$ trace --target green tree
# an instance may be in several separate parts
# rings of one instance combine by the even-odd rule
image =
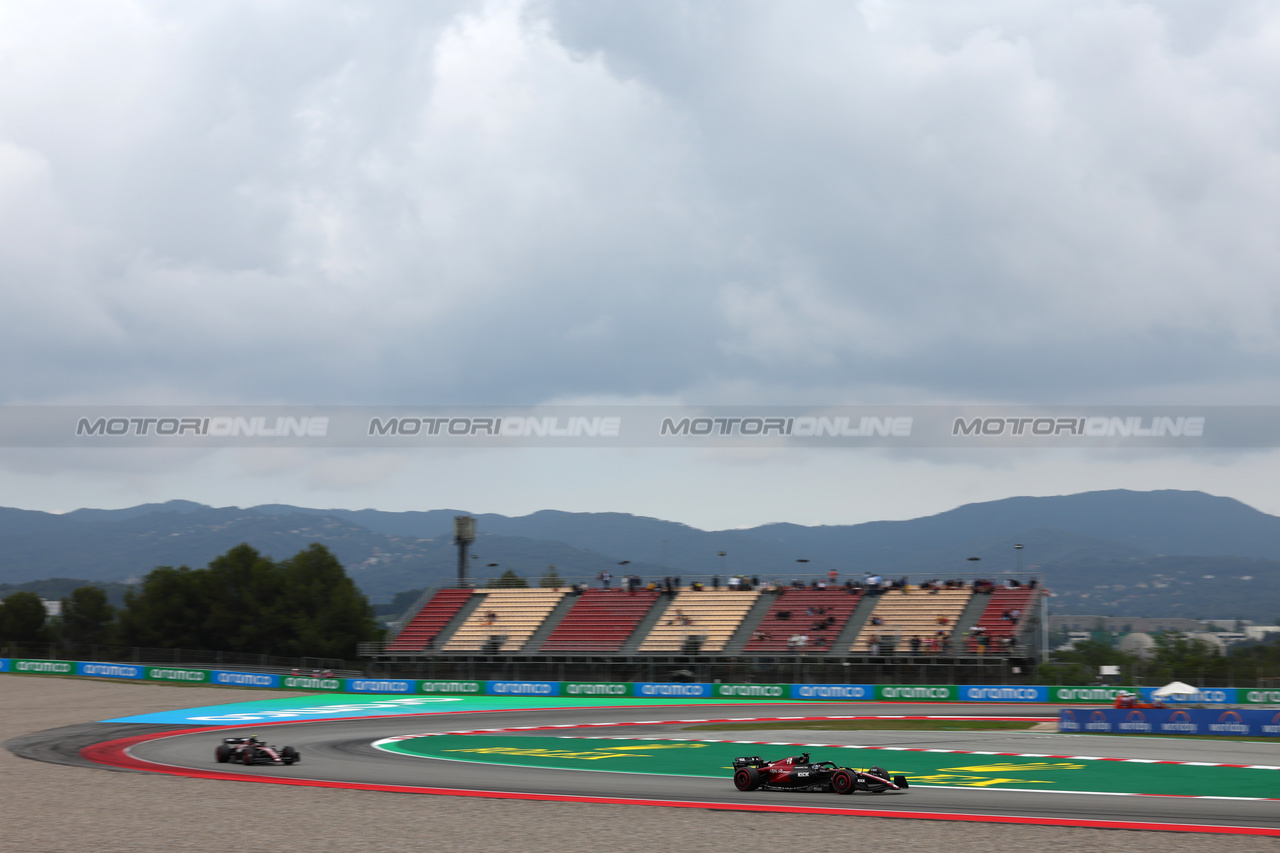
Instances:
[[[168,648],[221,648],[204,628],[210,602],[205,581],[208,572],[182,567],[159,567],[147,574],[137,588],[126,591],[124,607],[119,615],[118,630],[121,642],[127,645]]]
[[[500,577],[490,580],[488,584],[488,588],[527,588],[528,584],[524,577],[517,576],[513,570],[507,569]]]
[[[323,545],[315,544],[278,564],[244,543],[212,561],[206,569],[160,567],[148,574],[136,590],[129,591],[119,622],[120,640],[131,645],[196,648],[293,656],[354,657],[356,642],[380,638],[381,632],[367,600],[350,579],[337,559]]]
[[[323,546],[317,543],[279,565],[282,593],[278,603],[279,610],[290,630],[276,647],[279,654],[347,658],[355,656],[357,642],[380,639],[382,630],[374,618],[372,608],[334,555]]]
[[[18,642],[30,642],[39,640],[46,620],[46,612],[42,600],[34,592],[21,591],[10,594],[0,605],[0,638]]]
[[[284,589],[283,576],[274,562],[247,544],[240,544],[211,562],[202,578],[205,594],[209,603],[208,612],[204,621],[206,633],[220,643],[215,648],[241,652],[271,653],[287,644],[292,635],[288,617],[281,611],[280,600]]]
[[[564,581],[559,575],[555,564],[549,564],[547,571],[540,579],[539,586],[543,588],[558,588],[564,585]]]
[[[107,642],[115,613],[115,608],[110,605],[105,590],[95,586],[87,586],[74,589],[70,595],[61,599],[61,617],[63,638],[68,642],[78,644],[99,644]]]

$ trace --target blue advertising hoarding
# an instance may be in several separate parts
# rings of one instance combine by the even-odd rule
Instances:
[[[997,685],[988,686],[974,685],[962,685],[958,687],[959,700],[969,702],[1015,702],[1044,703],[1049,701],[1049,688],[1045,686],[1019,686]]]
[[[76,674],[83,676],[128,679],[142,679],[146,677],[146,667],[139,665],[114,663],[78,662],[76,666]]]
[[[790,698],[794,699],[818,701],[874,701],[874,685],[838,684],[792,684]]]
[[[1280,737],[1280,711],[1247,709],[1165,709],[1061,709],[1058,728],[1062,732],[1118,734],[1157,734]]]
[[[1167,705],[1178,704],[1236,704],[1238,700],[1237,693],[1237,688],[1198,688],[1198,693],[1184,696],[1170,696],[1162,697],[1160,701]],[[1150,703],[1155,701],[1153,693],[1160,688],[1150,687],[1142,687],[1137,689],[1143,701]]]

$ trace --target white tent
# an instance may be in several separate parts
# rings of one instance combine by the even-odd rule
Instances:
[[[1200,692],[1199,689],[1188,685],[1184,683],[1175,681],[1160,688],[1154,691],[1152,695],[1157,698],[1166,698],[1178,696],[1186,696],[1191,697],[1198,696]]]

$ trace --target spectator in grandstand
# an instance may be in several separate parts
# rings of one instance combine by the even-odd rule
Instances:
[[[947,626],[950,621],[948,617],[940,614],[936,618],[936,624],[940,626]]]
[[[870,620],[870,624],[874,626],[883,626],[884,624],[883,618],[877,615],[872,615]]]
[[[607,570],[602,570],[597,577],[601,585],[601,589],[607,589],[609,588],[612,577],[611,573]]]
[[[712,589],[717,591],[720,587],[720,580],[718,575],[713,575],[712,580]]]
[[[920,653],[922,643],[921,638],[917,635],[913,635],[910,640],[910,646],[912,655],[919,655]]]
[[[667,625],[678,625],[685,626],[693,624],[693,620],[680,608],[676,608],[674,616],[668,621]]]
[[[868,655],[877,656],[880,654],[880,640],[878,635],[872,634],[868,639]]]
[[[485,615],[485,625],[491,626],[495,624],[498,619],[498,614],[494,611],[490,610]]]
[[[828,582],[833,585],[837,582],[838,573],[836,569],[831,569],[828,573]]]

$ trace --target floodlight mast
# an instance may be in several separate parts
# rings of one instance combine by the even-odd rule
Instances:
[[[473,516],[454,516],[454,540],[459,549],[458,566],[458,587],[467,587],[467,552],[469,545],[476,539],[476,520]]]

